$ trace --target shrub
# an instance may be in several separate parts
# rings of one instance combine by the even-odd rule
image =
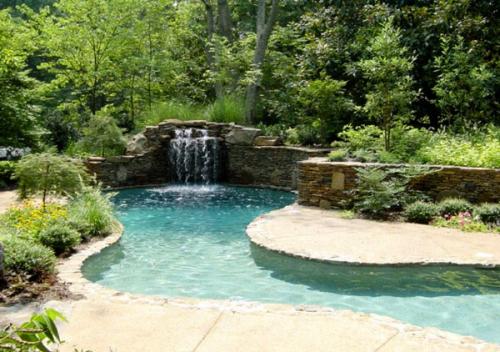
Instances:
[[[331,151],[328,156],[328,159],[331,161],[343,161],[347,159],[348,154],[347,150],[343,149],[339,149],[337,150]]]
[[[97,188],[86,187],[84,191],[72,199],[69,205],[69,220],[72,226],[79,230],[82,235],[86,237],[102,236],[111,233],[114,221],[113,206],[110,200],[113,194],[104,194]]]
[[[39,194],[42,194],[42,204],[45,208],[46,196],[51,195],[68,195],[79,191],[84,183],[88,178],[85,167],[81,161],[72,159],[66,156],[59,155],[48,153],[41,153],[39,154],[31,154],[24,157],[17,163],[15,174],[19,181],[19,191],[22,197]]]
[[[15,162],[11,161],[0,161],[0,189],[8,186],[14,184],[13,178],[15,170]]]
[[[4,226],[6,226],[16,231],[24,237],[32,240],[35,237],[51,223],[58,220],[67,218],[67,210],[65,206],[53,203],[47,204],[44,209],[40,206],[35,205],[32,201],[25,201],[19,206],[9,208],[6,213],[1,216],[0,219]]]
[[[80,234],[66,223],[62,221],[56,221],[48,226],[47,228],[40,232],[38,237],[38,241],[43,245],[50,248],[58,255],[71,251],[74,247],[80,243],[81,239]]]
[[[383,131],[376,126],[370,125],[354,128],[350,125],[347,125],[344,129],[339,135],[346,147],[352,152],[360,150],[364,150],[377,151],[383,149]]]
[[[4,262],[6,270],[19,274],[25,274],[30,276],[34,279],[38,279],[54,272],[56,260],[54,253],[51,249],[31,241],[12,236],[8,236],[1,240],[4,248]]]
[[[205,115],[209,121],[229,123],[233,122],[239,124],[243,124],[245,121],[245,110],[244,101],[239,97],[230,95],[223,98],[217,100],[206,108]]]
[[[399,208],[402,204],[402,195],[405,190],[405,186],[399,181],[394,179],[390,179],[388,171],[377,168],[357,168],[358,184],[356,191],[354,203],[354,209],[359,212],[373,218],[382,218],[386,216],[389,211]]]
[[[489,224],[500,224],[500,204],[496,203],[497,204],[489,203],[484,203],[474,208],[474,215],[478,217],[482,222]]]
[[[122,154],[124,151],[126,146],[126,142],[121,130],[117,125],[115,121],[112,117],[98,114],[98,115],[93,116],[83,130],[83,137],[77,144],[82,147],[77,147],[76,150],[80,149],[86,152],[103,156],[110,156]]]
[[[372,151],[367,150],[363,149],[360,149],[353,152],[353,156],[355,160],[363,162],[373,162],[377,161],[377,155]]]
[[[297,132],[297,136],[299,144],[306,146],[311,146],[317,144],[321,144],[322,141],[321,136],[319,129],[312,125],[306,124],[307,125],[303,125],[297,126],[296,130]]]
[[[461,212],[472,212],[473,206],[466,200],[458,198],[450,198],[443,200],[438,204],[439,212],[442,216],[447,215],[457,215]]]
[[[439,214],[438,208],[435,204],[421,201],[417,201],[409,205],[405,208],[404,215],[408,221],[418,223],[427,224],[431,222],[431,220]]]

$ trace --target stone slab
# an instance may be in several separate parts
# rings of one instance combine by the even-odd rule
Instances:
[[[292,205],[266,214],[258,218],[248,226],[247,232],[252,242],[265,248],[295,256],[324,261],[371,265],[447,264],[453,264],[492,267],[500,267],[500,235],[484,233],[467,233],[456,230],[416,224],[391,222],[380,222],[357,219],[342,219],[338,211],[326,210],[296,205]]]

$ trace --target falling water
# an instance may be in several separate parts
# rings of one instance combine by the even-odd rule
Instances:
[[[174,170],[174,180],[178,182],[189,183],[201,183],[206,184],[217,181],[218,177],[219,158],[218,155],[218,140],[214,137],[209,137],[207,129],[199,129],[189,128],[187,129],[175,129],[175,138],[170,141],[169,155],[170,163]]]

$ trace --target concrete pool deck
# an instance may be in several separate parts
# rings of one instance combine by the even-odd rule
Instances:
[[[61,337],[67,342],[60,347],[60,352],[73,352],[75,348],[94,351],[133,352],[139,351],[158,352],[168,351],[217,352],[222,351],[255,352],[333,351],[346,352],[366,351],[375,352],[445,351],[454,352],[464,351],[481,352],[500,351],[500,346],[469,337],[462,336],[433,328],[418,327],[390,318],[372,314],[318,307],[262,304],[253,302],[202,300],[186,298],[170,299],[119,292],[88,281],[83,277],[80,269],[85,259],[119,240],[121,232],[116,233],[83,249],[68,259],[59,262],[58,271],[60,280],[68,283],[70,291],[81,298],[72,300],[58,301],[22,306],[0,307],[0,325],[7,321],[18,323],[27,319],[35,311],[48,307],[52,307],[62,312],[69,322],[60,324]]]
[[[403,265],[450,264],[495,267],[500,266],[500,235],[485,233],[466,233],[458,230],[415,224],[391,222],[380,222],[358,219],[343,219],[337,211],[301,206],[295,204],[260,216],[248,226],[247,233],[253,243],[270,250],[298,257],[334,263],[348,263],[366,265]]]

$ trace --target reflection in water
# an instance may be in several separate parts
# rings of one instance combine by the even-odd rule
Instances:
[[[252,244],[250,248],[252,257],[259,268],[270,271],[273,278],[295,284],[305,285],[314,290],[339,294],[378,296],[382,295],[407,297],[416,295],[430,297],[444,295],[483,294],[491,294],[500,293],[500,270],[467,268],[454,266],[417,266],[395,267],[373,266],[361,266],[341,264],[334,264],[305,260],[275,253]]]
[[[123,246],[119,242],[105,248],[97,255],[90,257],[84,264],[85,268],[85,274],[92,278],[93,281],[103,280],[103,274],[111,269],[115,265],[119,264],[125,257],[124,250]],[[85,265],[88,260],[90,260],[96,265]]]

